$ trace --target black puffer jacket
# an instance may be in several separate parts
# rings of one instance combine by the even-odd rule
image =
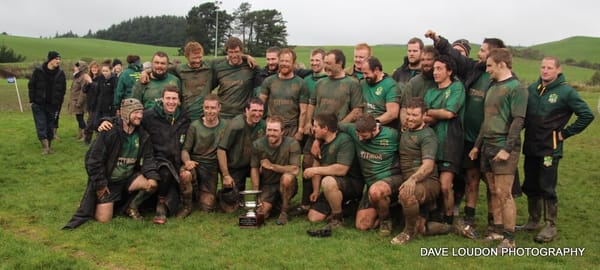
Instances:
[[[28,83],[29,97],[30,102],[39,105],[50,106],[56,109],[60,108],[64,100],[66,89],[66,78],[62,69],[58,68],[50,71],[47,66],[49,62],[45,62],[42,66],[36,67],[33,72],[32,76]]]

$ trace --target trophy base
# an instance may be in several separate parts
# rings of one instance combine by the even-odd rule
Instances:
[[[256,216],[247,216],[245,215],[239,216],[239,227],[242,228],[258,228],[264,224],[264,215],[262,214],[258,214],[257,212]]]

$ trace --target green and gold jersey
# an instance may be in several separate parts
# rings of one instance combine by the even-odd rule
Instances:
[[[127,134],[123,133],[123,137],[124,137],[117,163],[112,172],[110,178],[111,181],[121,181],[128,180],[134,173],[137,160],[140,149],[139,135],[137,131],[131,134]]]
[[[244,112],[244,109],[249,98],[253,96],[255,69],[253,69],[244,61],[240,66],[231,66],[225,58],[214,62],[214,70],[217,82],[219,87],[218,91],[218,95],[221,100],[222,107],[220,113],[221,117],[225,119],[230,119]]]
[[[268,110],[267,115],[270,116],[279,116],[283,118],[285,126],[292,126],[297,127],[300,113],[300,104],[308,104],[308,90],[302,78],[295,76],[290,79],[281,79],[277,74],[266,78],[263,82],[261,88],[261,94],[266,95],[267,97]]]
[[[355,125],[351,123],[340,123],[339,127],[341,131],[348,134],[353,139],[357,158],[364,178],[368,188],[376,181],[401,173],[394,169],[398,161],[398,148],[399,136],[396,130],[386,127],[381,127],[379,133],[373,138],[367,141],[361,141],[357,134]]]
[[[485,96],[490,84],[490,77],[488,72],[484,72],[471,87],[466,93],[465,102],[464,125],[464,137],[466,141],[474,143],[477,138],[484,116],[484,102]]]
[[[284,136],[280,145],[275,147],[271,147],[268,142],[266,137],[263,137],[253,142],[250,168],[261,168],[261,160],[266,159],[270,161],[273,164],[285,166],[289,165],[300,166],[300,161],[301,149],[299,144],[293,137]],[[260,175],[260,182],[261,186],[264,184],[275,184],[279,183],[282,174],[271,170],[263,169]]]
[[[435,132],[429,127],[425,127],[418,130],[412,130],[408,129],[404,132],[401,135],[399,146],[400,163],[403,179],[406,180],[416,172],[422,164],[424,159],[436,160],[438,141]],[[437,179],[438,171],[435,167],[431,175]]]
[[[176,66],[171,70],[177,77],[179,77],[182,83],[182,103],[184,110],[185,108],[191,120],[199,119],[203,114],[203,101],[205,96],[210,93],[216,85],[213,80],[214,76],[212,67],[212,63],[203,61],[199,68],[191,68],[187,63],[183,63]]]
[[[310,98],[311,105],[315,105],[314,115],[317,115],[322,112],[336,113],[339,121],[343,120],[353,109],[361,107],[363,104],[363,100],[362,91],[358,82],[350,77],[346,76],[340,79],[333,79],[329,77],[319,80],[316,85],[314,96]]]
[[[167,73],[166,77],[162,80],[152,79],[146,84],[141,84],[138,80],[135,84],[133,88],[133,93],[132,97],[137,99],[141,101],[145,109],[153,108],[156,103],[161,100],[163,90],[165,86],[170,85],[177,86],[181,97],[182,92],[181,81],[175,76],[173,74]]]
[[[353,142],[350,136],[343,132],[338,132],[335,139],[332,142],[328,143],[321,142],[320,148],[321,158],[320,162],[320,166],[326,166],[334,164],[340,164],[349,166],[350,168],[346,176],[350,177],[354,179],[362,179],[359,166],[355,165],[355,147]]]
[[[432,127],[437,136],[438,142],[438,151],[437,160],[454,161],[451,157],[452,153],[448,153],[447,149],[453,144],[460,142],[461,146],[458,150],[462,151],[462,144],[464,139],[463,134],[462,120],[464,113],[464,109],[465,93],[463,84],[459,81],[453,81],[449,86],[441,89],[437,88],[438,87],[428,89],[425,94],[424,99],[427,109],[443,109],[447,111],[452,112],[456,115],[453,119],[442,120],[438,120],[436,124]]]
[[[504,148],[509,131],[510,126],[514,118],[519,117],[525,118],[527,109],[528,93],[527,89],[520,85],[520,83],[514,76],[508,79],[500,82],[493,82],[487,92],[484,108],[484,119],[480,133],[483,139],[483,143],[489,145]],[[512,148],[513,151],[519,151],[520,143]]]
[[[399,103],[399,98],[398,94],[397,83],[392,79],[386,75],[382,80],[371,86],[366,80],[362,80],[360,84],[362,89],[363,99],[364,97],[365,103],[364,112],[373,116],[378,117],[386,112],[386,104],[394,102]]]
[[[229,121],[225,128],[223,136],[219,142],[218,147],[227,152],[228,164],[228,168],[233,169],[248,167],[250,164],[251,151],[252,143],[259,138],[263,137],[265,134],[266,125],[264,120],[261,120],[260,122],[253,126],[248,125],[244,114],[240,114]]]
[[[219,141],[223,135],[227,123],[222,119],[220,119],[218,125],[214,127],[207,127],[203,124],[202,119],[198,119],[191,122],[190,126],[188,129],[185,142],[182,149],[188,151],[191,160],[198,162],[209,169],[213,168],[218,170],[218,162],[216,153]]]

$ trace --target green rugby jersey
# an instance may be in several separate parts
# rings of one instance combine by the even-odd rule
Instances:
[[[244,112],[244,109],[249,98],[253,96],[254,80],[256,70],[251,68],[245,60],[240,66],[231,66],[225,58],[214,62],[214,69],[216,80],[219,86],[218,93],[222,105],[220,114],[222,118],[230,119]]]
[[[252,152],[250,166],[253,168],[261,168],[261,160],[266,159],[270,161],[273,164],[285,166],[289,165],[300,166],[300,161],[301,149],[299,144],[293,137],[284,136],[280,145],[276,147],[271,147],[268,142],[266,137],[263,137],[253,142]],[[271,170],[263,169],[260,175],[260,184],[276,184],[280,182],[281,174]]]
[[[385,75],[382,80],[371,86],[366,80],[362,80],[360,84],[362,89],[363,99],[364,97],[365,103],[364,112],[373,116],[378,117],[386,112],[386,103],[394,102],[399,103],[399,98],[398,94],[397,83],[391,78]]]
[[[312,73],[304,78],[304,81],[306,85],[308,90],[309,98],[314,97],[315,87],[316,89],[316,84],[319,80],[327,77],[327,74],[323,72],[324,73]],[[309,102],[309,104],[313,104],[310,101]]]
[[[314,115],[317,115],[322,112],[329,112],[337,114],[338,120],[339,121],[343,120],[354,108],[360,108],[363,104],[363,98],[361,89],[359,83],[350,77],[346,76],[339,79],[333,79],[329,77],[319,80],[316,85],[314,96],[310,98],[311,105],[315,105]]]
[[[407,101],[414,97],[423,97],[428,89],[437,87],[437,85],[433,79],[426,79],[423,74],[418,74],[412,78],[404,85],[404,89],[401,90],[402,92],[401,102],[402,106],[400,107],[406,107]]]
[[[484,120],[481,127],[480,134],[484,144],[495,146],[501,148],[505,148],[510,126],[515,117],[521,117],[525,118],[527,109],[528,93],[527,89],[520,85],[520,83],[514,76],[508,79],[500,82],[493,81],[487,92],[484,107]],[[520,147],[520,139],[517,144],[509,147],[512,151],[519,151]]]
[[[463,134],[462,122],[464,113],[464,109],[465,93],[463,84],[459,81],[453,81],[449,86],[441,89],[436,87],[428,89],[425,94],[424,99],[427,109],[444,109],[453,113],[457,116],[454,119],[440,120],[432,127],[437,136],[438,142],[438,149],[437,160],[455,161],[449,156],[453,154],[446,151],[452,144],[458,143],[462,144],[464,139]],[[456,136],[448,136],[451,134]],[[462,151],[462,146],[460,148]]]
[[[203,61],[199,68],[192,68],[186,63],[179,64],[169,71],[179,77],[182,83],[182,103],[184,110],[185,108],[191,120],[199,119],[203,114],[203,101],[205,96],[210,93],[215,88],[215,84],[213,80],[214,73],[210,62]]]
[[[406,180],[416,172],[422,164],[424,159],[430,159],[435,161],[438,150],[438,141],[435,132],[431,128],[427,126],[419,130],[412,130],[408,129],[404,132],[401,135],[399,146],[400,165],[402,171],[403,179]],[[437,179],[438,172],[435,167],[431,175]]]
[[[116,181],[127,180],[133,175],[135,168],[138,156],[140,150],[139,133],[136,131],[131,134],[127,134],[123,133],[123,142],[120,151],[117,163],[110,175],[110,181]]]
[[[146,84],[141,84],[138,80],[135,84],[133,88],[133,93],[132,97],[137,99],[141,101],[145,109],[153,108],[156,103],[161,100],[164,87],[168,85],[172,85],[177,86],[181,97],[182,92],[181,81],[175,76],[173,74],[167,73],[166,77],[162,80],[152,79]]]
[[[226,126],[221,139],[218,144],[218,148],[227,152],[228,167],[234,169],[248,167],[250,164],[251,151],[252,143],[259,138],[265,136],[266,125],[264,120],[262,120],[254,126],[248,125],[244,114],[240,114],[229,121],[229,122]]]
[[[266,78],[263,82],[261,88],[261,94],[266,95],[267,97],[268,110],[267,115],[272,116],[276,115],[282,117],[286,126],[298,126],[298,121],[300,113],[300,104],[308,104],[309,94],[303,79],[297,76],[290,79],[280,79],[277,75],[273,75]]]
[[[216,127],[206,127],[203,123],[201,118],[196,120],[192,121],[188,129],[185,142],[182,149],[188,151],[191,160],[198,162],[209,169],[211,168],[218,169],[218,162],[216,153],[219,141],[223,135],[225,129],[226,123],[223,119],[220,119]]]
[[[338,132],[335,139],[332,142],[328,143],[321,142],[320,148],[321,158],[320,162],[320,166],[326,166],[334,164],[340,164],[349,166],[350,168],[346,175],[354,179],[362,179],[359,166],[355,166],[355,149],[354,144],[350,136],[343,132]]]
[[[355,148],[356,156],[360,165],[361,171],[367,185],[369,187],[377,181],[401,172],[393,170],[398,161],[399,136],[396,130],[382,126],[379,133],[373,138],[367,141],[361,141],[358,136],[355,125],[351,123],[340,123],[339,127],[341,131],[345,132],[353,139]]]
[[[484,116],[484,102],[485,96],[490,84],[490,77],[488,72],[484,72],[471,87],[466,94],[465,101],[464,124],[464,135],[465,141],[473,143],[476,141]]]

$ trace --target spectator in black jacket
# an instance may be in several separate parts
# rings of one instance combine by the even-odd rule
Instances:
[[[43,156],[52,152],[51,147],[51,143],[55,136],[53,128],[56,128],[61,106],[63,102],[66,89],[66,78],[64,72],[60,67],[61,57],[59,53],[51,50],[48,54],[47,60],[41,67],[36,67],[28,84],[29,96],[33,114],[34,121],[38,138],[41,143]]]

